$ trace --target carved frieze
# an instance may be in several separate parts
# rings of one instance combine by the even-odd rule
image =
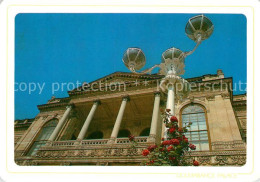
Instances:
[[[238,141],[224,142],[213,142],[211,143],[213,151],[214,150],[221,150],[219,151],[226,150],[241,149],[245,149],[245,143],[241,140],[242,141]]]

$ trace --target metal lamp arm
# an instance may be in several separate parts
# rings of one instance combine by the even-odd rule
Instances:
[[[193,50],[186,52],[184,52],[184,57],[186,57],[192,54],[198,47],[201,43],[202,42],[201,37],[201,35],[199,35],[196,42],[197,42],[197,43],[193,49]]]
[[[157,64],[152,67],[142,71],[143,72],[136,72],[134,68],[132,67],[129,68],[131,72],[138,74],[147,74],[147,73],[151,74],[152,70],[158,67],[160,67],[160,64]]]

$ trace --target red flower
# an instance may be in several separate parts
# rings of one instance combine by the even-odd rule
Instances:
[[[154,162],[154,160],[151,160],[150,163],[153,164]]]
[[[165,138],[161,138],[162,142],[164,139]]]
[[[173,115],[170,119],[171,122],[178,122],[178,119],[174,116]]]
[[[180,143],[178,139],[171,139],[171,144],[175,145],[179,145],[179,143]]]
[[[190,144],[189,147],[191,150],[196,150],[196,146],[192,144]]]
[[[184,142],[188,143],[188,139],[186,138],[182,139],[184,140]]]
[[[172,110],[170,109],[166,109],[166,112],[170,112]]]
[[[157,145],[152,145],[147,148],[150,152],[154,150],[156,147],[157,149]]]
[[[168,147],[167,150],[169,151],[174,150],[174,147],[172,145]]]
[[[133,141],[135,139],[134,135],[130,135],[128,136],[129,140],[129,141]]]
[[[166,149],[164,147],[159,149],[160,151],[164,151]]]
[[[183,130],[184,129],[180,128],[179,127],[178,132],[183,132]]]
[[[199,166],[199,162],[195,160],[193,162],[194,167],[195,166]]]
[[[165,140],[167,141],[163,141],[162,144],[163,145],[170,145],[171,143],[171,141],[169,140]]]
[[[181,141],[184,139],[181,137],[177,137],[178,140]]]
[[[173,157],[169,157],[169,160],[175,160],[177,158]]]
[[[171,133],[173,133],[175,130],[175,128],[170,128],[169,131]]]
[[[146,156],[150,153],[149,150],[145,149],[144,151],[143,149],[142,155],[145,156]]]

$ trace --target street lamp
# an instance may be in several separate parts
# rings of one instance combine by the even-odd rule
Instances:
[[[212,23],[206,16],[202,15],[191,17],[188,21],[185,28],[186,35],[191,39],[196,42],[196,44],[192,51],[184,52],[179,49],[173,47],[163,52],[162,57],[161,63],[157,64],[150,68],[140,72],[136,72],[139,70],[145,65],[146,61],[145,56],[143,52],[140,48],[128,48],[123,56],[123,61],[126,67],[132,72],[138,74],[144,74],[151,73],[154,68],[160,67],[159,74],[166,76],[160,81],[160,87],[163,92],[168,91],[166,108],[171,110],[169,111],[173,116],[175,110],[174,108],[175,100],[184,98],[188,96],[190,90],[190,86],[188,82],[184,79],[179,76],[184,74],[185,58],[193,53],[201,43],[204,40],[210,37],[213,32],[214,28]]]

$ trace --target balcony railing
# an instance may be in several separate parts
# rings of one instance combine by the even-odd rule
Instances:
[[[82,140],[80,144],[81,145],[102,145],[107,144],[109,139],[94,139],[92,140]]]
[[[117,144],[125,144],[130,143],[129,139],[127,138],[117,138],[116,141]],[[135,137],[135,141],[138,143],[146,143],[147,141],[147,137]]]
[[[51,142],[51,146],[73,146],[75,144],[75,140],[67,140],[65,141],[55,141]]]
[[[49,146],[53,147],[58,146],[60,147],[65,146],[71,146],[80,145],[84,146],[91,145],[104,145],[108,144],[109,139],[93,139],[89,140],[82,140],[79,144],[78,141],[74,140],[59,141],[55,141],[51,142]],[[117,138],[115,142],[115,144],[129,144],[130,142],[128,138]],[[135,137],[135,141],[138,143],[147,143],[147,138],[149,137]]]

